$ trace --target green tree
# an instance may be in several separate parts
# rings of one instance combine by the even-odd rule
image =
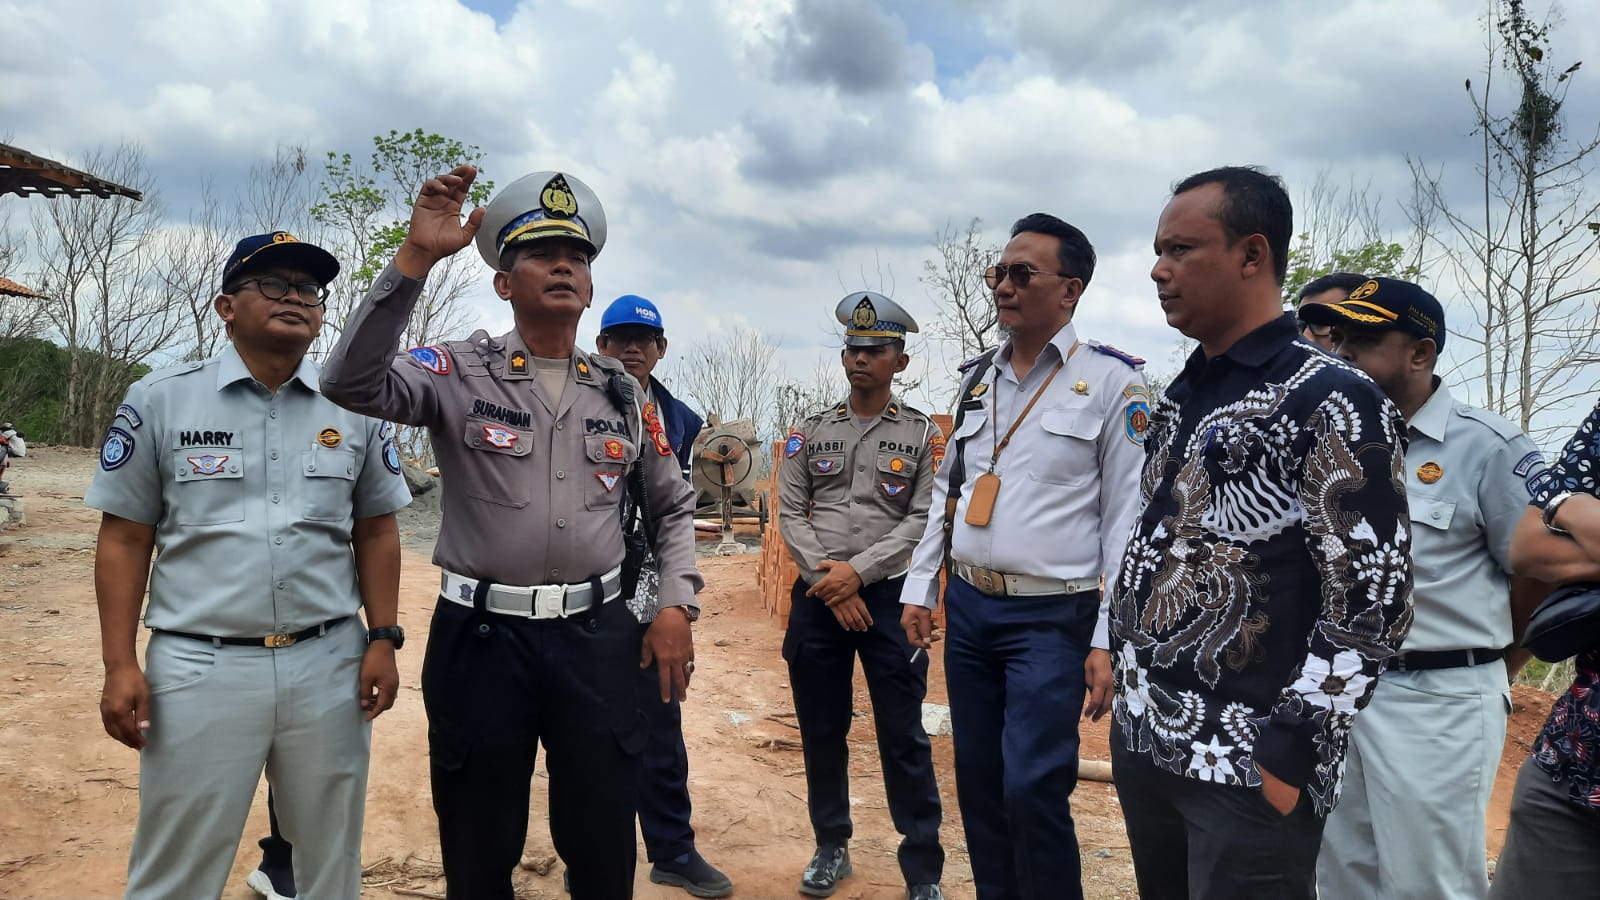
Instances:
[[[1336,272],[1346,272],[1416,281],[1420,274],[1420,266],[1407,260],[1407,252],[1402,244],[1380,239],[1372,240],[1351,249],[1334,249],[1327,258],[1320,260],[1314,259],[1307,235],[1302,234],[1290,251],[1288,271],[1284,286],[1285,305],[1298,306],[1298,292],[1307,284],[1319,277]]]

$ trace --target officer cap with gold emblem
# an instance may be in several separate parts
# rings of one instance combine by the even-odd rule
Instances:
[[[918,332],[919,328],[912,316],[889,297],[873,291],[857,291],[845,296],[836,307],[836,318],[846,326],[844,342],[846,346],[876,346],[904,340],[908,332]]]
[[[576,177],[559,172],[545,171],[524,176],[498,192],[489,204],[475,241],[481,256],[492,268],[499,269],[502,254],[508,249],[531,241],[562,238],[580,241],[590,247],[592,256],[597,256],[605,244],[607,231],[605,213],[595,193]]]

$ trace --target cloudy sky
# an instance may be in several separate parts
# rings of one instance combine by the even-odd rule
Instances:
[[[561,167],[591,184],[606,205],[612,236],[596,267],[597,302],[629,291],[655,298],[679,343],[744,324],[767,332],[799,378],[837,347],[831,309],[848,289],[885,289],[926,322],[935,310],[918,276],[936,232],[979,216],[997,244],[1014,218],[1042,209],[1079,224],[1095,243],[1102,261],[1078,314],[1079,331],[1151,359],[1153,370],[1171,372],[1174,335],[1163,323],[1148,276],[1154,223],[1175,179],[1221,163],[1260,163],[1285,176],[1296,198],[1318,173],[1372,185],[1400,230],[1398,200],[1408,192],[1407,153],[1442,167],[1453,188],[1468,197],[1475,145],[1463,82],[1484,68],[1484,3],[1467,0],[1354,0],[1345,3],[1067,0],[277,0],[119,2],[0,0],[0,133],[33,152],[71,161],[120,140],[143,144],[168,214],[181,221],[205,177],[225,192],[280,143],[366,154],[373,134],[423,127],[482,147],[486,171],[502,185],[528,171]],[[1555,53],[1600,65],[1600,4],[1567,5]],[[484,327],[505,331],[511,319],[487,288],[487,269],[473,302]],[[1567,105],[1576,122],[1600,119],[1600,93],[1580,84]],[[928,346],[929,382],[941,382],[951,359]]]

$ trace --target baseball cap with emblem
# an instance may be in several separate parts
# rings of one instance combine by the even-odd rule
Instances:
[[[912,316],[889,297],[873,291],[856,291],[845,296],[836,307],[836,318],[846,326],[844,342],[846,346],[873,346],[887,344],[897,340],[904,341],[908,332],[918,332],[919,328]]]
[[[664,326],[659,311],[651,301],[638,295],[624,295],[609,304],[602,317],[599,329],[603,332],[616,327],[633,326],[642,326],[664,332]]]
[[[278,266],[302,270],[325,287],[336,278],[340,270],[340,265],[333,255],[318,246],[301,241],[287,231],[276,231],[268,233],[250,236],[239,241],[224,266],[221,284],[225,287],[237,281],[243,276]]]
[[[1349,326],[1369,330],[1399,330],[1420,338],[1431,338],[1440,349],[1445,341],[1446,326],[1442,304],[1430,293],[1415,283],[1384,277],[1375,277],[1353,290],[1347,299],[1336,303],[1302,305],[1297,314],[1306,323]]]
[[[589,187],[576,177],[559,172],[545,171],[524,176],[498,192],[488,204],[476,241],[481,257],[493,268],[499,270],[501,257],[506,250],[532,241],[561,238],[580,241],[589,247],[593,256],[597,256],[605,244],[607,231],[605,213],[597,197]]]

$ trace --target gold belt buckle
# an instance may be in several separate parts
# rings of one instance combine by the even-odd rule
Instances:
[[[280,649],[288,647],[296,643],[297,639],[294,635],[283,633],[277,633],[264,637],[263,642],[265,647],[273,649]]]

